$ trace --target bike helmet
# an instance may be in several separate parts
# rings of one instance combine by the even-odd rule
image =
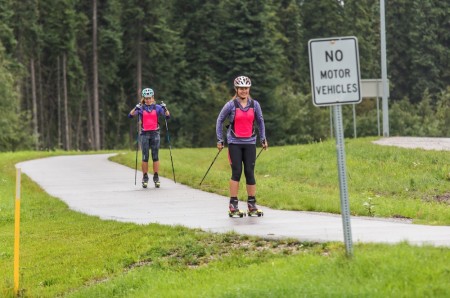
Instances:
[[[142,97],[146,98],[151,97],[155,96],[154,95],[154,91],[150,88],[144,88],[142,91]]]
[[[251,87],[251,81],[248,77],[244,76],[238,76],[234,81],[234,86],[237,87]]]

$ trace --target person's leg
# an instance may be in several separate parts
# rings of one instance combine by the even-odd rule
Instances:
[[[231,179],[230,180],[229,185],[230,197],[236,197],[238,196],[239,186],[239,181],[235,181]]]
[[[256,194],[256,181],[254,176],[254,172],[256,156],[256,147],[257,146],[248,144],[249,145],[244,145],[243,154],[242,160],[244,168],[244,173],[246,180],[246,188],[248,196],[255,196]]]
[[[160,134],[158,133],[154,133],[156,134],[152,135],[150,146],[151,148],[153,164],[153,179],[154,183],[159,183],[159,173],[158,175],[159,169],[159,164],[160,166],[159,158],[160,138]]]
[[[252,185],[248,185],[247,183],[246,188],[248,196],[252,196],[255,197],[256,195],[256,184]]]
[[[142,170],[143,174],[149,173],[148,172],[148,162],[142,161]]]
[[[232,172],[231,178],[229,182],[230,201],[229,208],[231,212],[239,211],[238,205],[238,201],[239,183],[242,172],[242,151],[239,145],[233,144],[229,144],[228,149],[228,156]]]
[[[160,165],[159,159],[158,161],[154,161],[153,164],[153,173],[158,173],[159,171],[159,163]]]
[[[142,182],[144,187],[146,187],[148,180],[148,170],[149,150],[149,142],[148,135],[144,134],[142,136],[141,134],[141,138],[142,158],[142,165],[141,165],[143,176]]]
[[[258,210],[256,206],[256,181],[254,176],[254,172],[256,157],[256,145],[245,145],[244,153],[243,156],[244,172],[246,179],[246,188],[248,196],[247,202],[248,210],[251,212]]]
[[[229,144],[228,149],[228,156],[232,172],[231,178],[229,183],[230,187],[230,197],[237,197],[239,188],[239,183],[242,173],[242,151],[240,147],[242,146],[234,144]]]

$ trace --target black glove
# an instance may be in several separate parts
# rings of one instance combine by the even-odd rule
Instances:
[[[137,109],[141,109],[141,104],[140,103],[136,105],[135,107],[136,111]]]
[[[162,100],[160,105],[166,112],[167,108],[166,105]]]
[[[267,144],[266,139],[262,139],[264,140],[261,140],[261,144],[264,149],[267,149]]]

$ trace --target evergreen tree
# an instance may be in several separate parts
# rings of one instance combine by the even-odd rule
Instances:
[[[395,99],[407,97],[413,102],[418,102],[427,87],[433,96],[446,88],[450,80],[449,59],[450,55],[449,42],[450,34],[448,29],[449,25],[448,17],[449,7],[449,2],[444,0],[431,0],[427,1],[413,0],[393,0],[387,2],[386,15],[388,58],[388,71],[393,86],[391,94],[391,98]]]
[[[124,53],[123,38],[123,29],[121,21],[123,7],[119,0],[112,0],[105,2],[99,2],[98,13],[98,27],[99,31],[98,40],[98,49],[99,93],[103,143],[105,148],[122,147],[129,145],[127,136],[128,120],[123,118],[130,109],[127,105],[126,97],[124,95],[124,85],[120,76],[120,69],[122,62]]]
[[[342,33],[342,36],[353,36],[357,37],[358,41],[360,64],[361,78],[366,79],[381,78],[380,64],[381,58],[380,59],[379,7],[379,0],[346,0],[344,6],[345,28]]]
[[[16,92],[15,83],[17,76],[14,72],[14,66],[15,62],[11,62],[7,55],[2,43],[0,41],[0,106],[2,107],[0,110],[0,151],[14,151],[18,150],[31,149],[32,144],[30,136],[31,130],[24,124],[28,118],[29,113],[21,108],[20,105],[19,94]]]
[[[296,0],[285,0],[280,2],[280,7],[278,13],[279,30],[283,37],[279,39],[281,45],[284,53],[282,80],[286,85],[292,85],[294,92],[301,92],[308,93],[310,88],[310,81],[309,76],[307,44],[304,39],[305,29],[302,25],[301,9]]]

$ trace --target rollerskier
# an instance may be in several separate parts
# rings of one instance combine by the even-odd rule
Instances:
[[[249,196],[247,202],[247,208],[248,206],[247,215],[250,216],[257,216],[259,217],[264,215],[263,211],[257,208],[256,203],[256,198],[253,196]]]
[[[236,198],[232,198],[230,199],[229,208],[229,217],[241,217],[245,216],[245,212],[241,211],[238,206],[238,199]]]
[[[140,127],[140,141],[142,152],[142,166],[143,177],[142,184],[144,188],[147,188],[149,177],[149,162],[152,162],[152,169],[154,174],[153,179],[156,187],[160,187],[159,179],[158,175],[160,162],[159,159],[160,137],[160,128],[158,120],[160,116],[167,120],[170,118],[170,113],[164,103],[160,104],[155,103],[154,91],[150,88],[144,88],[142,91],[141,101],[132,109],[128,115],[129,119],[138,115]]]
[[[156,188],[159,188],[160,186],[159,176],[157,172],[155,172],[153,177],[153,181],[154,183]]]
[[[143,176],[142,182],[142,186],[143,188],[147,188],[148,184],[148,179],[149,181],[148,175],[146,172]]]
[[[231,177],[229,181],[230,204],[229,217],[240,214],[237,205],[238,199],[239,183],[243,172],[246,180],[246,191],[249,198],[248,214],[254,216],[262,216],[262,210],[258,210],[255,204],[256,188],[256,182],[254,172],[256,161],[257,130],[259,134],[260,143],[263,149],[267,150],[268,146],[265,133],[265,125],[261,107],[258,101],[252,98],[250,94],[251,80],[245,76],[239,76],[234,80],[235,94],[231,100],[226,103],[219,114],[216,123],[217,148],[220,152],[224,147],[225,140],[228,144],[228,157],[231,168]],[[230,124],[226,126],[227,128],[226,139],[223,134],[223,123],[228,119]]]

